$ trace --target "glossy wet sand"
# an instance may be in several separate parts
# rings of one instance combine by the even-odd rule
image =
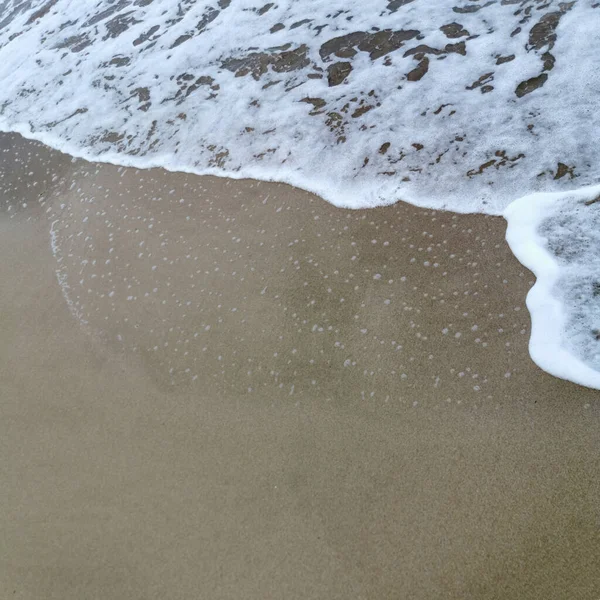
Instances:
[[[599,483],[600,402],[597,392],[554,379],[537,369],[526,354],[530,320],[523,301],[533,277],[515,261],[503,240],[503,219],[438,213],[403,205],[361,212],[343,211],[290,186],[90,165],[13,136],[3,135],[0,236],[0,407],[0,597],[31,599],[296,598],[534,599],[595,598],[600,592],[600,530]]]

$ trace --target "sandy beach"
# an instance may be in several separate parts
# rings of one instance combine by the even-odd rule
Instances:
[[[231,180],[154,170],[142,171],[76,160],[15,135],[3,133],[0,139],[0,279],[0,500],[0,597],[28,600],[331,599],[589,600],[600,598],[600,400],[598,392],[553,378],[536,367],[528,356],[529,316],[524,301],[534,277],[515,260],[504,240],[505,221],[498,217],[433,212],[403,204],[363,211],[339,210],[315,196],[283,184]]]

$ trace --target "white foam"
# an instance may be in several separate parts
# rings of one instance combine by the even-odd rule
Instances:
[[[567,194],[536,194],[524,197],[511,204],[503,214],[508,222],[506,238],[516,258],[536,275],[537,280],[527,297],[527,304],[532,320],[532,331],[529,346],[530,356],[541,368],[554,376],[600,390],[600,342],[596,337],[600,327],[600,303],[596,297],[600,295],[600,257],[598,253],[600,238],[600,204],[585,204],[600,195],[600,185]]]
[[[600,152],[595,137],[599,119],[594,100],[600,95],[597,17],[600,11],[584,1],[569,5],[551,0],[541,7],[533,0],[475,4],[459,0],[413,1],[393,9],[399,2],[350,0],[280,1],[265,11],[263,0],[201,1],[103,1],[58,0],[43,17],[32,18],[47,2],[39,0],[30,4],[7,1],[8,21],[0,31],[0,128],[29,135],[75,155],[142,167],[159,165],[174,170],[282,181],[317,193],[336,205],[357,208],[393,203],[400,199],[427,207],[498,214],[514,199],[532,191],[569,189],[575,176],[579,186],[599,181]],[[367,47],[354,45],[334,55],[324,45],[328,40],[356,32],[374,34],[375,30],[420,31],[399,48],[371,60]],[[246,60],[260,51],[273,59],[265,73],[246,74],[228,60]],[[337,61],[350,63],[353,70],[342,84],[329,87],[326,70]],[[541,74],[548,77],[544,86],[520,98],[514,91],[521,82]],[[427,74],[417,82],[406,79],[419,63],[418,46],[429,63]],[[448,38],[440,28],[457,22],[468,34]],[[286,67],[284,53],[301,48],[304,59]],[[537,26],[547,41],[533,45],[530,33]],[[559,162],[574,168],[557,180]],[[325,103],[318,111],[307,99],[319,99]],[[553,69],[546,68],[548,51],[555,57]],[[498,56],[515,58],[497,65]],[[284,29],[270,33],[278,22]],[[118,34],[118,24],[129,26]],[[175,47],[177,40],[194,35]]]

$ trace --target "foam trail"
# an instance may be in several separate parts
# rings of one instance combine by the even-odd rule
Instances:
[[[529,347],[531,357],[538,366],[553,375],[591,388],[600,389],[600,254],[600,185],[567,194],[536,194],[524,197],[511,204],[503,214],[508,222],[506,238],[516,258],[536,275],[537,281],[527,296],[527,304],[532,320],[532,330]]]
[[[57,262],[57,267],[55,270],[56,278],[67,306],[73,317],[79,321],[80,325],[86,327],[88,323],[81,311],[71,297],[70,288],[68,281],[67,273],[63,269],[61,265],[63,259],[62,258],[57,235],[55,230],[55,226],[59,220],[55,220],[51,223],[50,230],[50,244],[52,252]]]

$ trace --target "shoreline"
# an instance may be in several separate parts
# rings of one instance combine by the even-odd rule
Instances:
[[[17,131],[2,131],[7,136],[17,135],[26,140],[42,144],[61,155],[93,164],[99,164],[119,169],[133,169],[143,171],[156,171],[175,176],[213,177],[226,181],[239,181],[242,185],[254,183],[288,187],[313,196],[338,209],[354,211],[377,210],[400,204],[453,215],[484,215],[490,217],[501,217],[507,224],[506,240],[515,256],[524,267],[541,277],[531,299],[527,301],[529,308],[537,313],[531,317],[536,325],[530,341],[530,355],[538,367],[555,377],[592,389],[600,389],[600,378],[595,371],[563,347],[560,327],[550,328],[548,324],[562,323],[568,311],[550,292],[560,275],[561,268],[556,260],[546,250],[543,238],[535,232],[542,218],[538,216],[532,224],[531,208],[527,204],[535,202],[551,207],[551,198],[556,201],[564,198],[585,199],[595,197],[600,189],[599,185],[589,185],[568,191],[552,192],[537,192],[516,198],[504,209],[496,213],[468,212],[463,213],[443,208],[432,208],[431,204],[398,200],[372,207],[360,207],[344,206],[327,197],[327,191],[316,189],[312,190],[303,185],[260,177],[246,172],[242,175],[226,172],[219,169],[186,169],[174,164],[172,169],[164,164],[166,159],[145,160],[121,154],[110,154],[99,158],[81,149],[71,148],[64,150],[56,149],[57,141],[50,135],[36,134],[18,129]],[[526,237],[529,242],[522,242],[521,237]],[[57,145],[64,145],[62,141]]]
[[[314,186],[308,185],[308,177],[300,175],[292,179],[290,172],[281,178],[274,178],[255,166],[246,168],[242,171],[227,171],[220,167],[194,168],[171,162],[173,155],[151,158],[147,156],[141,157],[113,151],[98,155],[59,139],[48,132],[32,132],[26,126],[17,124],[7,125],[0,122],[0,133],[6,135],[17,135],[29,141],[42,144],[61,154],[91,163],[97,163],[122,168],[144,170],[163,170],[168,173],[190,175],[201,177],[214,177],[225,180],[246,181],[254,181],[266,184],[285,185],[318,197],[328,204],[337,208],[354,211],[371,210],[392,206],[399,203],[408,204],[417,208],[461,215],[481,215],[503,217],[506,208],[486,212],[469,210],[463,212],[458,208],[446,208],[447,203],[442,197],[427,201],[415,198],[408,200],[401,198],[387,200],[377,199],[376,204],[368,205],[360,201],[354,201],[349,204],[340,200],[348,191],[332,192],[332,188],[326,184]],[[591,184],[586,186],[564,191],[565,195],[595,185]],[[525,197],[520,195],[509,201],[508,206]],[[551,194],[555,192],[538,192]],[[529,191],[525,196],[533,193]]]

